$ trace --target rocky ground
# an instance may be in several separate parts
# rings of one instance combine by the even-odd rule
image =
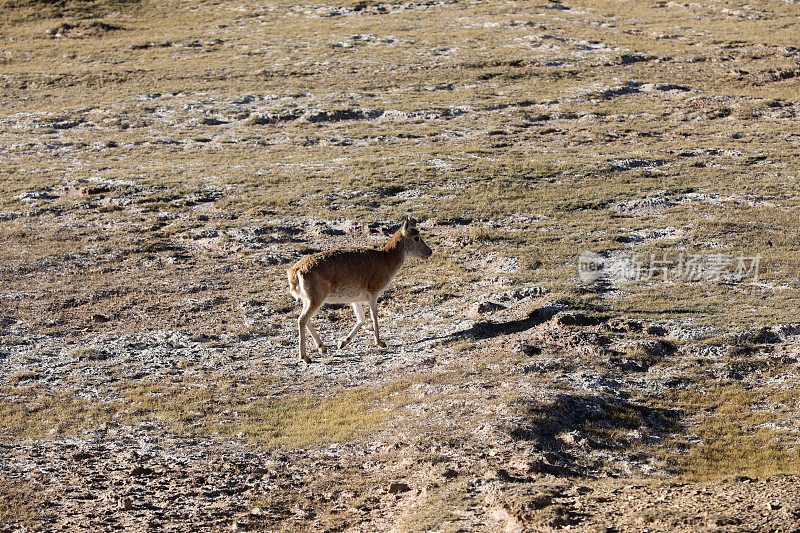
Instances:
[[[507,308],[493,312],[493,320],[417,327],[409,302],[387,301],[386,318],[389,348],[375,351],[364,335],[354,347],[308,366],[297,361],[290,318],[286,320],[278,335],[235,341],[213,349],[184,332],[93,338],[108,354],[88,364],[56,348],[60,340],[41,336],[29,344],[16,346],[5,356],[8,376],[27,374],[15,385],[50,391],[75,387],[82,398],[103,402],[119,394],[119,389],[147,383],[187,383],[197,374],[230,375],[230,386],[245,387],[248,401],[307,392],[314,387],[378,387],[402,378],[408,380],[398,392],[404,395],[384,427],[365,437],[301,449],[256,445],[243,433],[177,431],[167,419],[130,422],[118,406],[114,416],[87,420],[80,436],[58,437],[70,428],[71,420],[52,421],[42,438],[7,441],[3,448],[4,484],[30,521],[18,522],[8,515],[5,529],[184,529],[191,527],[227,529],[412,530],[513,530],[573,528],[611,530],[704,530],[793,531],[800,519],[796,475],[758,475],[759,467],[740,465],[747,473],[699,483],[679,478],[679,461],[663,450],[667,441],[685,450],[700,439],[690,434],[692,411],[658,407],[672,392],[721,388],[732,382],[753,390],[797,386],[797,327],[759,332],[768,339],[755,356],[728,358],[715,353],[703,364],[687,362],[703,353],[731,350],[729,345],[676,344],[692,330],[671,324],[594,318],[550,302],[538,287],[503,292],[476,303],[471,312],[480,313],[488,301]],[[767,403],[771,423],[793,436],[798,430],[794,407]],[[249,385],[258,363],[275,377],[274,385],[253,390]],[[441,342],[451,339],[470,343],[456,350]],[[205,423],[199,413],[188,418],[196,426]],[[321,325],[321,335],[331,337],[334,328]],[[244,406],[221,397],[220,402]]]
[[[0,20],[0,365],[0,531],[100,530],[433,531],[796,531],[800,522],[798,493],[800,380],[798,139],[798,7],[782,2],[635,3],[599,2],[358,2],[335,4],[89,1],[24,1],[4,3]],[[296,305],[289,296],[284,270],[305,254],[340,246],[382,246],[408,212],[435,253],[428,261],[410,260],[378,305],[386,349],[376,348],[365,330],[344,351],[333,348],[355,320],[348,306],[325,307],[314,321],[331,350],[308,365],[297,358]]]

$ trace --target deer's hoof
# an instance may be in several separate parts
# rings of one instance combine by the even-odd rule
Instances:
[[[339,340],[337,345],[339,349],[343,349],[347,344],[344,339],[340,340]]]
[[[322,345],[318,347],[318,351],[323,355],[326,354],[327,350],[327,347],[324,345]]]
[[[311,363],[312,361],[310,357],[306,354],[301,354],[300,356],[302,360],[306,362],[307,363]]]
[[[387,345],[386,344],[384,341],[376,341],[376,346],[377,346],[381,348],[386,348]]]

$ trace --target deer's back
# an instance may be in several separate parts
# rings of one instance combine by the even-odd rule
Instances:
[[[388,272],[387,263],[381,251],[368,249],[356,249],[354,250],[334,250],[322,252],[305,257],[293,266],[291,270],[302,276],[307,287],[315,287],[325,293],[325,300],[332,303],[346,303],[366,300],[370,294],[379,293],[385,289],[394,272]]]

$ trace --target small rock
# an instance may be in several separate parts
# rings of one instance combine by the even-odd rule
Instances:
[[[578,431],[563,432],[555,437],[560,440],[567,445],[586,449],[591,447],[591,442]]]
[[[541,473],[546,472],[547,468],[547,465],[543,458],[529,457],[517,459],[509,463],[509,467],[515,470],[526,474]]]
[[[519,352],[528,357],[533,357],[541,354],[542,350],[541,347],[523,342],[519,344],[517,348]]]
[[[548,291],[545,287],[534,286],[511,290],[507,293],[510,298],[517,300],[520,300],[524,298],[533,297],[540,297],[546,295]]]
[[[586,315],[581,313],[567,313],[559,316],[557,320],[558,324],[564,326],[588,326],[595,325],[599,322],[598,319]]]
[[[119,507],[120,509],[127,510],[131,510],[133,506],[131,497],[123,497],[118,500]]]
[[[139,455],[136,451],[132,450],[128,450],[122,455],[123,459],[130,461],[135,461],[139,459]]]
[[[112,189],[106,185],[95,185],[82,187],[79,190],[80,193],[87,196],[91,195],[95,195],[109,192]]]
[[[398,494],[410,491],[411,489],[409,485],[403,482],[391,482],[388,488],[388,494]]]
[[[449,468],[445,468],[443,472],[442,471],[442,476],[446,479],[452,479],[458,476],[458,472],[456,470]]]
[[[142,477],[151,475],[154,471],[152,469],[139,465],[133,467],[129,472],[129,477]]]
[[[494,302],[488,301],[484,301],[473,305],[470,309],[470,316],[477,316],[491,313],[507,308],[500,304]]]
[[[530,311],[529,317],[538,321],[542,322],[546,321],[550,319],[563,309],[563,307],[557,304],[549,304]]]

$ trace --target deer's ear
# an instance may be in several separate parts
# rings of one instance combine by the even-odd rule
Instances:
[[[413,222],[409,215],[404,218],[404,222],[402,227],[403,233],[406,233],[412,226],[413,228]]]

